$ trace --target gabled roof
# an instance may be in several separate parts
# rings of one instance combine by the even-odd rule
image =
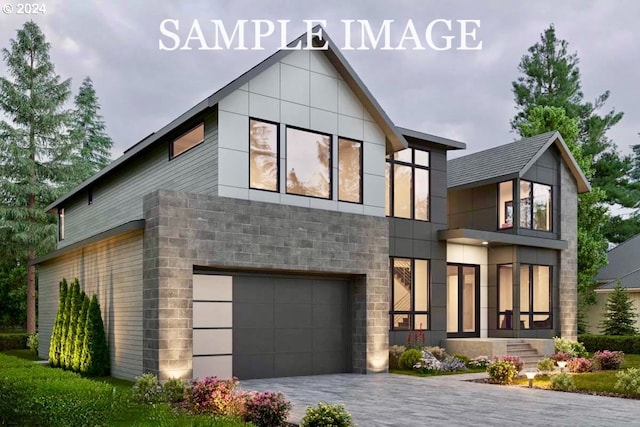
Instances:
[[[475,153],[449,160],[447,166],[447,184],[449,189],[468,187],[496,181],[502,178],[506,179],[518,177],[522,177],[551,145],[555,145],[559,150],[562,157],[576,180],[579,193],[590,191],[590,184],[558,131],[554,131],[519,140],[508,144],[495,147]]]
[[[608,264],[600,269],[596,277],[596,281],[604,284],[599,289],[612,289],[619,278],[623,287],[632,288],[640,288],[640,234],[639,234],[618,245],[607,252]]]
[[[466,144],[462,142],[438,136],[414,130],[401,127],[396,127],[405,137],[411,139],[430,143],[442,146],[446,150],[466,149]]]
[[[168,134],[187,122],[194,119],[207,110],[213,108],[224,98],[261,73],[269,68],[294,51],[285,49],[278,51],[205,99],[159,130],[149,135],[125,151],[122,156],[69,192],[45,208],[46,212],[56,208],[75,195],[103,177],[111,173],[138,156],[141,152],[162,139]],[[321,42],[326,41],[329,49],[320,51],[325,53],[330,62],[384,132],[387,140],[387,154],[406,148],[408,144],[403,135],[396,127],[360,79],[323,28]],[[306,47],[307,32],[288,44],[292,48],[299,43]],[[313,27],[312,33],[318,33],[320,26]]]

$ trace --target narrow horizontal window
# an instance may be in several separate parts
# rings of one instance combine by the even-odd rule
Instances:
[[[198,145],[204,141],[204,124],[202,123],[197,126],[184,134],[170,143],[170,158],[174,158],[194,147]]]

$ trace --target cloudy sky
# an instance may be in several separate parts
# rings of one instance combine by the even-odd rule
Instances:
[[[286,37],[289,41],[305,31],[304,19],[321,19],[327,21],[327,31],[338,46],[345,46],[345,31],[341,19],[367,19],[373,28],[379,28],[383,20],[394,19],[391,29],[392,40],[399,40],[410,18],[420,33],[435,19],[466,19],[481,20],[477,35],[483,44],[482,50],[414,51],[343,51],[344,55],[394,122],[398,125],[467,142],[467,153],[512,141],[515,137],[508,124],[515,112],[510,83],[519,76],[517,66],[521,57],[550,23],[554,23],[559,37],[567,40],[580,59],[583,90],[587,99],[592,99],[607,89],[612,92],[606,108],[625,112],[622,122],[608,134],[623,151],[628,152],[630,145],[640,143],[640,118],[638,77],[640,73],[640,27],[636,24],[640,13],[640,2],[633,0],[587,1],[526,0],[518,1],[495,0],[317,1],[138,1],[116,0],[106,1],[70,0],[42,1],[46,8],[44,15],[17,14],[19,0],[0,0],[0,6],[12,4],[12,13],[0,10],[0,47],[7,47],[25,20],[32,19],[40,25],[51,45],[51,56],[62,78],[72,78],[74,93],[85,76],[92,77],[102,105],[102,113],[115,144],[113,158],[118,157],[126,148],[167,123],[278,49],[280,42],[280,31],[264,40],[265,50],[232,50],[214,51],[190,50],[160,51],[159,40],[172,44],[160,31],[160,23],[166,19],[180,20],[178,35],[183,43],[195,18],[201,23],[206,38],[211,39],[211,19],[221,19],[230,30],[239,19],[291,20]],[[435,35],[437,44],[441,35],[456,35],[460,29],[454,25],[452,33]],[[6,75],[5,65],[0,63],[0,75]]]

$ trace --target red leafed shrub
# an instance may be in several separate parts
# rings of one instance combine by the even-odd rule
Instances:
[[[621,351],[614,351],[604,350],[602,351],[598,351],[594,353],[593,360],[597,367],[602,370],[615,370],[619,369],[622,364],[624,360],[624,353]]]
[[[513,355],[503,355],[503,356],[496,360],[500,361],[509,362],[515,367],[518,372],[522,371],[524,367],[524,363],[520,358],[519,356]]]
[[[227,380],[221,380],[216,377],[206,377],[204,379],[193,381],[191,387],[188,391],[186,398],[186,406],[195,413],[205,413],[221,415],[243,415],[244,409],[246,398],[246,394],[235,389],[238,383],[237,377]]]
[[[560,361],[568,361],[571,359],[571,355],[567,353],[563,352],[558,352],[549,357],[557,362]]]
[[[580,373],[591,372],[593,369],[593,364],[591,360],[586,358],[576,358],[572,359],[567,362],[567,366],[570,372],[575,373]]]
[[[272,392],[269,391],[261,393],[257,392],[250,395],[246,402],[245,420],[252,423],[257,427],[265,427],[280,426],[284,424],[292,407],[290,403],[281,392]]]

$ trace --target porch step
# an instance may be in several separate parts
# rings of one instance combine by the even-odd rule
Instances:
[[[540,353],[529,344],[522,341],[513,341],[508,343],[507,344],[507,354],[517,356],[524,362],[525,368],[532,368],[536,366],[538,361],[543,357]]]

